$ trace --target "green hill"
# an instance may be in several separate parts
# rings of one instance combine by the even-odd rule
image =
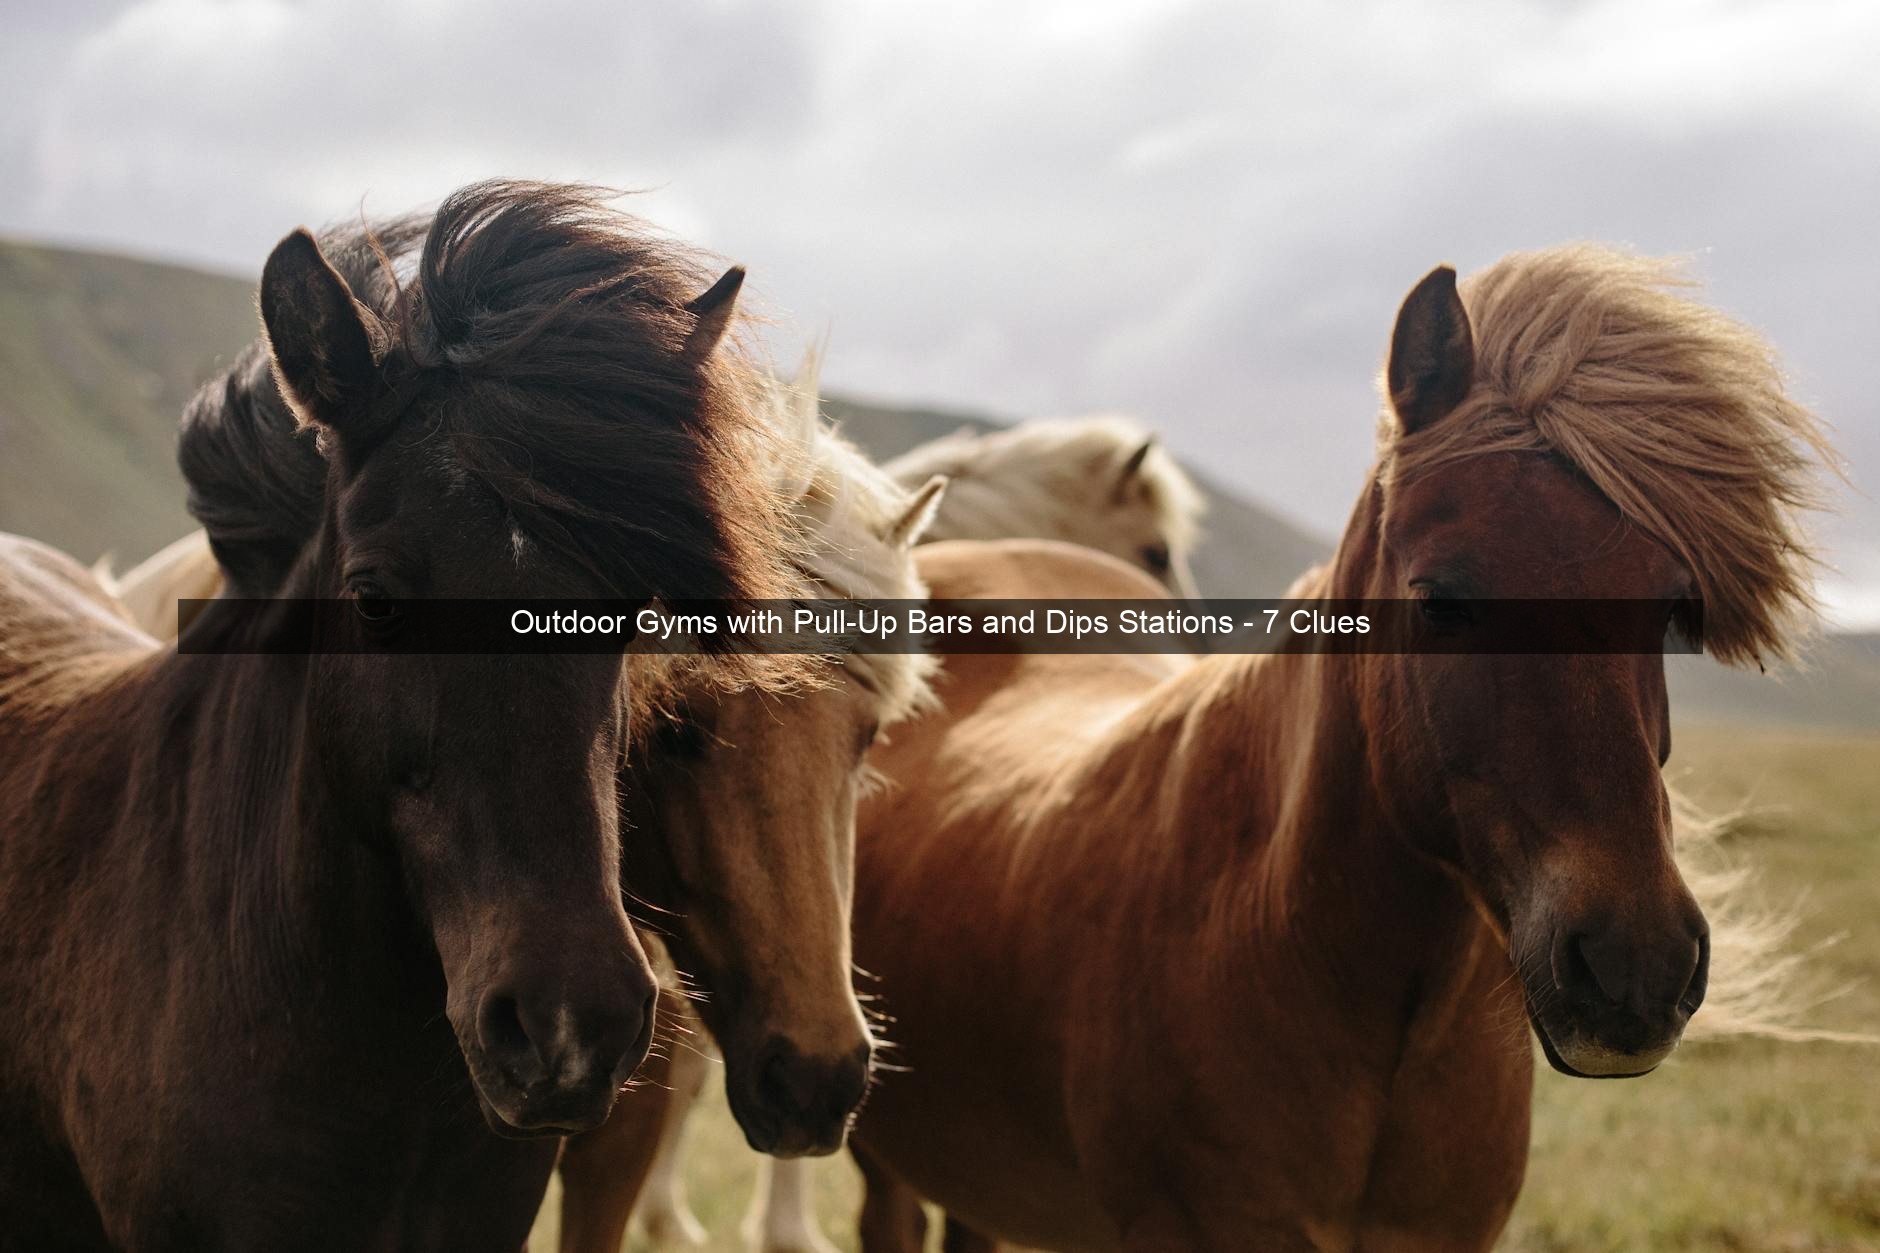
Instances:
[[[108,551],[133,561],[183,533],[190,525],[174,460],[174,424],[189,394],[257,333],[252,282],[114,256],[0,242],[0,529],[33,535],[88,561]]]
[[[0,241],[0,528],[46,540],[86,561],[113,552],[121,563],[134,562],[190,528],[173,453],[175,422],[188,395],[257,333],[251,281],[116,256]],[[1784,679],[1731,672],[1699,659],[1673,658],[1670,671],[1675,707],[1684,720],[1743,721],[1880,730],[1880,636],[1832,636],[1821,642],[1807,671]],[[1331,542],[1294,527],[1273,513],[1202,480],[1211,504],[1195,571],[1204,592],[1222,597],[1278,596],[1298,571],[1329,553]],[[982,414],[880,404],[834,397],[827,409],[870,453],[882,459],[965,426],[988,430],[1001,422]]]

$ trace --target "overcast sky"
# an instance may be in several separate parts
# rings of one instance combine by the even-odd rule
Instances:
[[[0,231],[256,272],[271,243],[293,225],[428,203],[462,182],[497,174],[583,179],[647,189],[636,211],[749,267],[789,361],[803,335],[831,330],[828,384],[863,396],[983,408],[1008,416],[1105,408],[1134,410],[1215,477],[1328,535],[1340,528],[1370,455],[1375,373],[1397,301],[1433,263],[1478,267],[1510,249],[1587,238],[1691,255],[1715,302],[1763,329],[1783,353],[1797,392],[1835,426],[1856,486],[1826,529],[1840,573],[1829,589],[1849,622],[1880,619],[1880,4],[1726,3],[1248,3],[1244,0],[1072,0],[1066,3],[622,3],[617,0],[305,0],[0,0]]]

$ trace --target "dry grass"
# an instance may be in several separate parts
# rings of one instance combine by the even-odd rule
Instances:
[[[1537,1083],[1533,1148],[1526,1187],[1503,1247],[1520,1250],[1880,1250],[1880,1051],[1862,1046],[1748,1041],[1692,1045],[1650,1078],[1635,1084],[1581,1083],[1546,1073]],[[1685,791],[1712,807],[1751,806],[1756,816],[1732,837],[1738,854],[1752,862],[1773,904],[1802,898],[1798,946],[1818,946],[1808,959],[1812,979],[1845,990],[1812,1013],[1813,1026],[1860,1032],[1880,1031],[1880,738],[1714,728],[1680,728],[1672,767]]]

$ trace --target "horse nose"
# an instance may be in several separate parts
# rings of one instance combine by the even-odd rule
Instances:
[[[484,996],[477,1015],[477,1035],[485,1053],[518,1086],[527,1089],[555,1088],[569,1090],[605,1085],[610,1090],[630,1075],[643,1059],[651,1042],[656,990],[647,979],[645,988],[623,988],[620,995],[594,997],[584,1003],[565,996],[544,996],[513,987],[498,987]]]
[[[1565,933],[1557,943],[1554,959],[1555,980],[1568,997],[1602,1009],[1624,1011],[1647,1023],[1693,1014],[1702,1003],[1707,983],[1710,950],[1708,932],[1700,917],[1694,930],[1680,927],[1660,939],[1646,939],[1611,924],[1589,932]]]
[[[785,1140],[803,1139],[805,1151],[832,1151],[839,1146],[849,1116],[860,1103],[867,1087],[873,1047],[865,1042],[852,1052],[834,1057],[821,1057],[805,1054],[790,1040],[775,1036],[763,1050],[756,1067],[755,1097],[770,1119],[799,1133]]]

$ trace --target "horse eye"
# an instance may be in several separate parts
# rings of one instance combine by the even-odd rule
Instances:
[[[1669,605],[1665,624],[1667,633],[1683,644],[1696,645],[1701,644],[1701,616],[1696,598],[1687,594],[1672,601]]]
[[[858,752],[865,752],[878,741],[880,733],[880,725],[878,721],[871,721],[862,728],[858,741]]]
[[[1467,601],[1451,595],[1438,584],[1420,581],[1411,585],[1417,594],[1419,609],[1424,619],[1436,626],[1451,627],[1462,625],[1472,620]]]
[[[1167,573],[1171,564],[1171,556],[1168,546],[1163,544],[1145,546],[1140,553],[1143,564],[1154,573],[1161,574]]]
[[[372,580],[363,579],[354,581],[350,588],[356,611],[367,624],[377,627],[385,627],[397,621],[400,613],[397,603],[388,595],[383,587]]]

